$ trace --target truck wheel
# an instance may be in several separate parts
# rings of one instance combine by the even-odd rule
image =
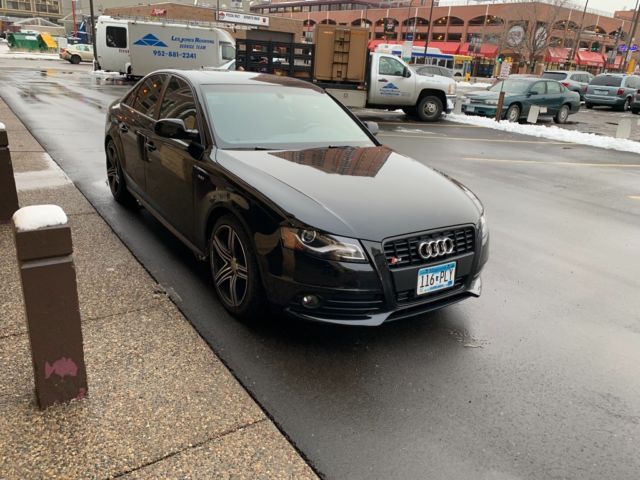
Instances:
[[[438,97],[434,96],[425,96],[418,101],[417,107],[417,114],[420,120],[424,122],[433,122],[438,120],[441,116],[443,109],[443,105],[441,101]]]
[[[414,117],[418,115],[416,107],[404,107],[406,108],[402,108],[403,112],[408,116]]]
[[[81,57],[77,55],[72,55],[72,56],[69,61],[73,64],[79,64],[81,61]]]

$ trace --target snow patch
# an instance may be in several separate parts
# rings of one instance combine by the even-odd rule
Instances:
[[[108,78],[119,77],[122,75],[118,72],[107,71],[101,70],[95,70],[90,72],[91,75],[100,78]]]
[[[57,164],[51,158],[47,153],[42,153],[42,159],[45,163],[45,168],[40,170],[21,172],[16,172],[14,175],[17,191],[22,191],[46,188],[54,188],[64,186],[72,183],[71,181]]]
[[[469,87],[482,89],[486,89],[490,87],[492,85],[489,83],[484,83],[482,82],[474,83],[463,81],[459,82],[457,82],[457,86],[460,87],[465,87],[465,88]]]
[[[640,142],[627,139],[621,139],[612,137],[577,131],[564,129],[554,126],[548,126],[513,123],[505,121],[497,122],[493,119],[476,116],[467,116],[463,114],[447,114],[446,119],[453,122],[478,126],[502,131],[558,141],[590,146],[606,149],[636,153],[640,153]]]
[[[67,223],[67,217],[62,208],[56,205],[35,205],[21,208],[15,212],[12,218],[15,226],[16,230],[20,232],[31,231],[53,226],[64,225]]]
[[[6,127],[4,123],[0,122],[0,130],[5,130],[6,132]]]

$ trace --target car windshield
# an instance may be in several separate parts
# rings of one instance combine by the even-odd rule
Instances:
[[[567,73],[557,72],[544,72],[542,76],[542,78],[552,79],[558,81],[563,80],[567,77]]]
[[[591,80],[590,85],[600,86],[617,87],[621,86],[622,80],[622,76],[598,75]]]
[[[525,93],[528,89],[531,83],[530,81],[513,79],[508,79],[497,83],[488,89],[489,91],[498,92],[503,91],[507,93],[520,94]]]
[[[375,146],[369,137],[328,94],[319,92],[313,88],[299,88],[267,85],[206,85],[202,87],[208,114],[212,124],[217,145],[224,149],[278,149],[338,146]]]

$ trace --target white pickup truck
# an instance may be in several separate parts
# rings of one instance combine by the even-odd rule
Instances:
[[[334,85],[324,85],[322,81],[316,83],[348,107],[388,109],[387,110],[402,109],[407,115],[416,116],[422,121],[431,122],[439,120],[443,112],[449,113],[454,107],[456,92],[456,81],[447,77],[419,75],[403,61],[394,55],[381,53],[370,53],[369,60],[366,91]]]

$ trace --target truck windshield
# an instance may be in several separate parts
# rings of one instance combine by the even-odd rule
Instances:
[[[268,80],[264,85],[204,85],[202,88],[209,117],[213,126],[217,147],[225,149],[280,149],[337,146],[374,146],[368,135],[353,121],[331,97],[312,88],[291,87],[268,84]]]
[[[531,84],[531,81],[521,80],[509,80],[509,79],[497,83],[490,88],[489,89],[490,91],[497,92],[503,91],[507,93],[520,94],[525,93],[528,89]]]

